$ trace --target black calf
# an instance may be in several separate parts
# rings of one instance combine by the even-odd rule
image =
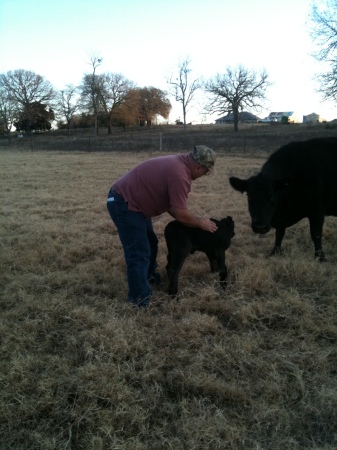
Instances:
[[[234,230],[234,222],[230,216],[219,221],[214,219],[210,219],[217,224],[218,228],[214,233],[209,232],[196,228],[188,227],[175,220],[169,223],[165,229],[165,237],[168,250],[166,270],[169,278],[169,295],[176,295],[178,291],[178,277],[187,256],[197,251],[205,252],[209,260],[211,272],[215,272],[216,268],[219,272],[219,278],[224,289],[226,287],[227,269],[225,262],[225,251],[230,246],[231,238],[235,235]]]

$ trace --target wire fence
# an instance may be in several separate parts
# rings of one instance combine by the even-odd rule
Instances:
[[[117,131],[110,135],[106,134],[94,137],[88,130],[74,130],[70,136],[65,133],[55,132],[17,136],[13,136],[9,142],[8,138],[0,138],[0,149],[14,149],[26,151],[71,151],[94,152],[160,152],[164,153],[186,151],[196,145],[203,144],[208,146],[219,152],[246,154],[261,152],[271,153],[282,145],[294,140],[302,140],[320,136],[337,136],[337,129],[329,129],[323,126],[318,127],[296,126],[281,126],[270,126],[264,127],[254,126],[235,132],[231,130],[217,126],[210,128],[194,127],[187,130],[155,127],[144,132],[136,131],[121,132]]]

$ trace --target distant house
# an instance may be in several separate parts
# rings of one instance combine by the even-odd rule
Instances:
[[[307,124],[311,123],[311,124],[324,122],[325,121],[324,119],[320,117],[320,115],[313,112],[314,113],[312,113],[308,115],[304,115],[303,118],[303,123],[307,123]]]
[[[244,112],[239,112],[239,122],[242,123],[256,123],[259,119],[258,117],[251,113],[242,111]],[[234,123],[234,114],[232,113],[228,113],[227,115],[215,120],[215,124],[230,124]]]
[[[221,124],[230,123],[227,120],[227,116],[224,116],[215,120],[215,124]]]
[[[281,112],[272,112],[268,115],[272,122],[273,121],[282,122],[282,117],[287,117],[289,123],[298,123],[301,121],[300,120],[293,111],[283,111]]]

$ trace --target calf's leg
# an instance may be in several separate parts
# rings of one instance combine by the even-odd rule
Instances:
[[[205,252],[208,258],[210,265],[210,269],[213,274],[216,270],[216,264],[214,263],[218,262],[216,260],[216,255],[215,257],[214,252]]]
[[[218,267],[220,283],[224,290],[226,287],[226,281],[228,272],[227,269],[225,262],[225,252],[224,250],[222,251],[217,251],[215,254],[216,259]]]
[[[179,274],[183,266],[184,262],[186,258],[189,253],[189,249],[179,248],[181,249],[174,249],[168,256],[168,263],[166,267],[169,280],[169,284],[168,293],[173,296],[177,295],[178,291],[178,282]]]

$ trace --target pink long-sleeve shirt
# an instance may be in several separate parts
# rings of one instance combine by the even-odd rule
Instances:
[[[187,201],[188,195],[191,189],[191,161],[188,155],[169,155],[154,158],[141,163],[129,171],[116,181],[112,186],[124,199],[128,204],[129,210],[142,212],[146,218],[157,216],[167,211],[172,207],[187,209]]]

